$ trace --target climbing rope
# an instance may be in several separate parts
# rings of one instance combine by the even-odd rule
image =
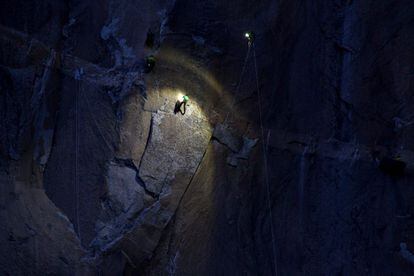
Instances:
[[[271,203],[271,195],[268,174],[268,166],[266,152],[266,148],[264,140],[265,134],[264,136],[263,118],[262,114],[261,95],[260,91],[258,73],[257,64],[257,60],[254,41],[249,40],[247,52],[244,61],[242,69],[236,89],[235,96],[239,93],[240,89],[246,69],[251,50],[253,47],[253,54],[254,64],[256,83],[258,102],[259,108],[259,117],[261,130],[262,150],[264,164],[267,200],[268,208],[270,216],[270,223],[272,242],[272,247],[274,262],[273,260],[274,266],[275,275],[278,275],[277,262],[277,256],[275,236],[274,232],[273,213]],[[233,113],[235,102],[236,97],[233,97],[232,103],[223,123],[226,124],[230,113]],[[269,140],[270,133],[268,131],[267,140]]]
[[[77,230],[79,238],[79,240],[81,240],[81,236],[79,218],[79,191],[78,170],[78,157],[79,147],[78,126],[78,93],[81,92],[81,84],[80,75],[81,73],[79,71],[79,79],[77,80],[78,84],[78,88],[75,92],[75,210],[76,218]]]
[[[75,213],[77,228],[79,239],[81,239],[80,224],[79,211],[80,199],[79,201],[80,194],[78,170],[79,148],[79,134],[78,136],[79,122],[78,116],[79,110],[79,100],[85,100],[87,107],[88,112],[92,118],[100,136],[101,136],[109,150],[112,151],[112,148],[107,140],[100,127],[94,115],[91,111],[91,107],[90,103],[89,98],[86,93],[82,93],[83,70],[80,67],[75,73],[75,78],[77,81],[77,88],[75,92],[75,183],[74,187],[75,193]],[[78,95],[80,92],[80,96]]]
[[[86,93],[85,95],[81,94],[82,97],[83,95],[88,106],[87,110],[93,120],[96,127],[100,135],[104,141],[108,149],[112,152],[112,148],[110,144],[105,137],[102,130],[101,129],[94,115],[91,111],[91,105],[89,99],[89,98]]]
[[[232,103],[228,112],[226,115],[224,122],[224,124],[226,124],[230,113],[233,113],[233,109],[235,104],[236,99],[235,95],[238,95],[240,90],[241,84],[243,80],[243,77],[245,73],[247,67],[247,63],[250,55],[251,49],[252,44],[250,43],[249,42],[248,47],[244,61],[241,73],[236,87],[236,91],[232,101]]]
[[[271,229],[272,245],[274,261],[274,265],[275,275],[278,275],[277,262],[277,254],[275,242],[274,228],[273,219],[273,215],[271,203],[271,195],[269,182],[268,175],[268,166],[266,152],[266,148],[264,140],[264,132],[261,101],[261,96],[259,84],[258,72],[257,65],[257,61],[255,47],[255,43],[252,41],[254,63],[256,83],[258,101],[259,111],[259,117],[261,130],[262,150],[264,164],[265,174],[265,178],[267,194],[267,200],[270,217],[270,225]],[[269,131],[268,133],[267,140],[269,139]]]

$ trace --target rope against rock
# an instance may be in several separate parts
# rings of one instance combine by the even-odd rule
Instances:
[[[266,148],[264,140],[264,131],[262,114],[261,97],[258,74],[257,63],[256,53],[255,48],[255,42],[252,43],[253,51],[254,63],[256,83],[257,93],[258,99],[259,115],[261,131],[262,148],[263,158],[265,170],[265,178],[267,194],[267,200],[270,217],[270,225],[271,229],[272,245],[274,261],[274,265],[275,275],[278,275],[277,262],[277,257],[275,241],[274,229],[272,209],[271,202],[271,196],[268,175],[268,166],[266,152]]]
[[[236,99],[235,96],[239,94],[240,89],[242,81],[243,81],[243,77],[247,67],[247,63],[250,55],[251,48],[251,44],[249,42],[248,47],[244,61],[244,63],[242,69],[237,86],[236,87],[236,91],[233,98],[232,103],[226,115],[224,122],[224,124],[226,124],[230,113],[233,113],[233,109],[235,104]]]
[[[78,84],[78,88],[75,92],[75,209],[76,219],[77,229],[79,240],[81,240],[81,236],[79,218],[79,196],[78,165],[78,157],[79,147],[78,126],[78,95],[80,91],[81,93],[81,82],[80,78],[77,80]]]

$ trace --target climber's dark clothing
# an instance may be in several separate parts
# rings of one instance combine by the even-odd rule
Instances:
[[[185,114],[186,110],[186,101],[177,101],[174,109],[174,114],[177,114],[179,112],[183,115]],[[183,105],[183,111],[181,108]]]
[[[155,66],[155,57],[151,55],[152,56],[148,56],[145,61],[145,73],[148,73],[152,71]]]

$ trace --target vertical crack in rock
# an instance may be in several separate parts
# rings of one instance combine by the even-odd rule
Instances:
[[[153,117],[151,112],[151,114],[149,130],[146,142],[145,143],[145,147],[143,153],[144,156],[147,151],[148,147],[150,143],[151,138],[153,134]],[[138,168],[138,170],[140,170],[142,165],[143,158],[141,158]]]
[[[134,170],[136,173],[136,181],[145,191],[148,195],[154,198],[157,198],[157,195],[148,190],[147,190],[145,182],[140,178],[139,174],[139,170],[132,159],[120,159],[116,158],[112,161],[115,163],[119,164],[119,165],[127,167]]]
[[[160,194],[165,184],[170,182],[178,172],[184,172],[188,174],[193,174],[197,166],[211,136],[211,127],[199,109],[189,113],[184,116],[161,112],[152,113],[152,128],[150,138],[140,166],[139,173],[142,180],[146,183],[147,189],[155,194]]]

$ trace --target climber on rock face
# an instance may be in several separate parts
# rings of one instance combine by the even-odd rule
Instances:
[[[186,110],[186,105],[189,100],[189,97],[186,95],[184,95],[182,101],[178,100],[177,101],[175,105],[174,112],[174,114],[177,114],[179,112],[183,115],[185,114]],[[181,106],[182,107],[183,105],[183,110],[182,110]]]
[[[152,55],[151,55],[147,57],[145,61],[145,73],[148,73],[152,71],[155,66],[155,57]]]
[[[254,34],[251,32],[246,32],[245,34],[245,38],[249,41],[248,42],[250,46],[253,42],[254,40]]]

